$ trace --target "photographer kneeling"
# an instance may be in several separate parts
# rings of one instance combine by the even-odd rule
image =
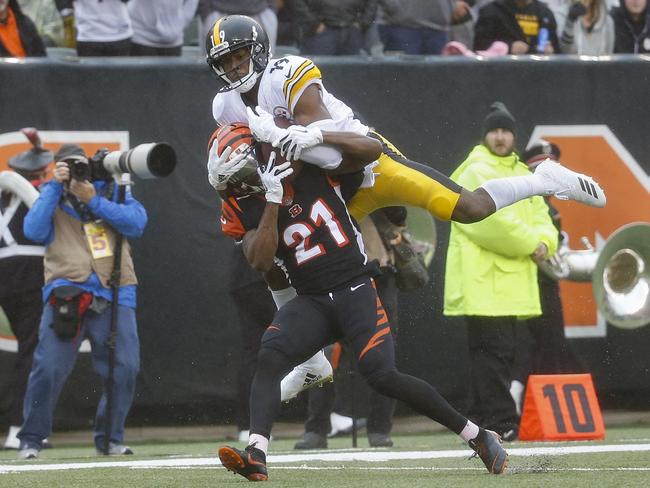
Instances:
[[[91,166],[81,147],[65,143],[55,156],[54,180],[44,185],[40,195],[25,218],[24,231],[27,237],[46,246],[44,262],[45,280],[43,291],[44,309],[39,328],[39,341],[35,352],[24,403],[24,424],[18,436],[20,440],[20,459],[36,458],[42,446],[42,440],[50,435],[54,409],[63,386],[75,363],[79,348],[84,338],[90,339],[94,368],[103,380],[103,391],[97,410],[94,429],[94,441],[98,454],[133,454],[123,443],[124,424],[133,400],[139,366],[139,344],[135,314],[137,281],[128,244],[124,238],[122,245],[115,342],[108,342],[111,338],[111,277],[119,233],[126,237],[140,237],[147,222],[147,215],[143,206],[134,199],[127,186],[123,203],[118,203],[118,185],[109,178],[92,178]],[[110,429],[108,451],[105,450],[105,432]],[[114,369],[110,364],[114,345]],[[111,393],[107,396],[107,386],[112,384]]]

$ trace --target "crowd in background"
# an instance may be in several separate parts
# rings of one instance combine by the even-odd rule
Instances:
[[[184,46],[197,46],[201,55],[204,35],[218,17],[228,14],[244,14],[255,18],[270,35],[272,48],[279,46],[277,52],[309,55],[456,54],[468,55],[543,54],[574,54],[596,56],[617,53],[650,53],[650,14],[645,0],[445,0],[159,0],[152,2],[145,0],[0,0],[0,57],[45,56],[47,47],[75,48],[79,56],[181,56]]]

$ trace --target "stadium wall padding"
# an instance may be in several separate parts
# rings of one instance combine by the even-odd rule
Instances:
[[[233,418],[239,338],[236,313],[227,292],[226,269],[232,243],[219,233],[218,200],[205,178],[206,142],[214,127],[210,108],[216,87],[204,63],[177,59],[74,59],[11,62],[0,60],[0,134],[31,126],[50,131],[129,131],[131,145],[162,140],[174,146],[179,158],[177,169],[168,179],[137,181],[133,191],[149,211],[149,223],[143,238],[132,241],[139,280],[138,319],[142,350],[142,369],[130,424],[173,422],[221,422]],[[339,96],[412,159],[430,164],[448,175],[481,138],[481,122],[491,101],[503,100],[517,119],[520,150],[536,125],[606,124],[646,171],[650,168],[648,126],[650,107],[650,59],[642,57],[595,61],[566,57],[534,59],[402,58],[317,58],[327,89]],[[424,289],[402,296],[398,361],[401,369],[429,380],[457,406],[465,405],[468,373],[465,333],[461,322],[441,316],[443,264],[449,225],[440,221],[438,248],[432,269],[433,281]],[[648,406],[650,397],[650,354],[650,326],[632,332],[609,328],[608,337],[570,341],[592,372],[603,406]],[[63,393],[56,415],[57,427],[90,425],[98,396],[98,383],[88,355],[82,355]],[[13,354],[0,352],[0,406],[6,405]],[[296,419],[303,413],[300,403],[283,415]]]

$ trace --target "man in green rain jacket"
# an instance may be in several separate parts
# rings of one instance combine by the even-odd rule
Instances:
[[[518,422],[515,404],[509,390],[515,351],[515,335],[518,319],[541,315],[536,262],[555,254],[558,235],[542,197],[536,196],[502,209],[480,222],[472,224],[452,223],[446,266],[444,300],[444,314],[450,316],[464,316],[467,326],[471,370],[469,418],[500,434],[506,440],[516,440]],[[528,168],[514,152],[516,131],[514,118],[502,103],[495,101],[483,123],[483,139],[451,176],[452,180],[470,190],[476,189],[487,180],[504,177],[530,174]]]

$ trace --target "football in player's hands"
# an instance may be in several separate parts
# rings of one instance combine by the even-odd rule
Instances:
[[[282,156],[279,148],[274,148],[271,143],[260,142],[258,143],[259,153],[258,160],[264,165],[269,159],[271,153],[274,152],[276,156],[274,165],[278,166],[286,161],[285,157]],[[296,124],[293,120],[281,116],[277,116],[273,118],[276,125],[277,126],[284,129]],[[287,182],[292,181],[297,175],[302,167],[302,161],[292,161],[291,166],[295,171],[283,181]]]

